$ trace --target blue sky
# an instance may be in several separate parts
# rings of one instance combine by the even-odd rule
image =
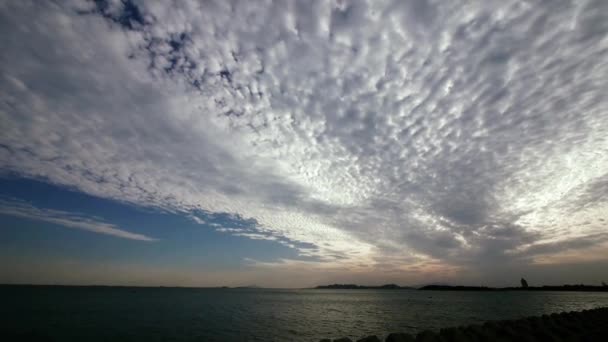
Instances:
[[[604,1],[375,1],[206,1],[74,0],[43,2],[26,0],[0,3],[0,126],[0,227],[2,254],[0,282],[148,284],[207,286],[255,284],[295,288],[331,282],[420,284],[429,282],[480,283],[508,286],[524,275],[533,282],[598,282],[608,277],[608,216],[608,78],[608,2]]]
[[[256,223],[230,214],[209,215],[197,211],[197,221],[183,213],[168,212],[152,208],[144,208],[125,203],[99,198],[66,188],[39,181],[13,177],[0,179],[4,212],[8,209],[9,203],[26,203],[33,207],[63,213],[78,213],[80,217],[91,218],[95,221],[113,225],[123,230],[143,236],[151,240],[144,240],[85,230],[77,226],[72,227],[44,220],[34,215],[30,217],[13,215],[3,212],[0,216],[3,228],[0,232],[0,252],[4,260],[15,260],[21,258],[40,261],[41,265],[49,261],[78,260],[83,263],[102,263],[108,265],[132,264],[139,265],[154,265],[161,268],[182,268],[204,272],[216,270],[225,270],[237,272],[246,268],[248,259],[264,262],[285,258],[298,258],[295,250],[275,241],[235,236],[217,229],[225,228],[250,230]],[[221,280],[207,279],[207,285],[221,284]],[[71,218],[66,215],[56,214],[52,217]],[[244,285],[237,282],[228,285]]]

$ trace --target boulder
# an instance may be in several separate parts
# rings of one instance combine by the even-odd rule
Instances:
[[[406,333],[390,333],[385,340],[385,342],[415,342],[415,338],[411,335]]]
[[[435,333],[429,330],[427,330],[420,332],[416,337],[416,341],[423,342],[439,342],[440,340],[440,336]]]
[[[383,342],[375,335],[371,335],[357,340],[357,342]]]
[[[462,330],[461,328],[456,327],[452,327],[450,328],[444,328],[440,330],[440,335],[443,341],[444,340],[458,342],[465,342],[470,341],[470,340]]]
[[[333,342],[353,342],[350,338],[346,337],[342,337],[344,338],[334,339]]]

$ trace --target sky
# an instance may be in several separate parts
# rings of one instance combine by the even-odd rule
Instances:
[[[413,285],[435,283],[516,286],[523,275],[531,285],[608,282],[608,16],[608,1],[423,0],[389,1],[173,1],[155,0],[41,1],[0,1],[0,283],[304,287],[333,283]]]

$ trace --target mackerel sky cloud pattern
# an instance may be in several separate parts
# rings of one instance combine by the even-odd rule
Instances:
[[[608,51],[608,1],[589,1],[134,1],[16,1],[0,3],[0,35],[3,47],[0,56],[0,167],[2,172],[46,181],[104,198],[180,213],[198,221],[197,212],[231,214],[253,223],[246,232],[234,227],[217,227],[218,231],[258,239],[275,240],[296,249],[305,261],[279,260],[259,267],[337,267],[359,271],[482,270],[497,263],[514,266],[608,258]]]

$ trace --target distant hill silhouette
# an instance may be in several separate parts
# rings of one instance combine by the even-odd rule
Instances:
[[[370,286],[350,284],[333,284],[331,285],[321,285],[316,287],[316,289],[415,289],[411,287],[404,287],[394,284],[388,284],[377,286]]]
[[[429,285],[419,288],[419,290],[429,290],[452,291],[574,291],[597,292],[608,292],[608,287],[604,286],[600,286],[577,284],[579,285],[542,286],[538,287],[527,286],[529,287],[507,287],[499,288],[479,286],[460,286],[438,285]]]
[[[599,286],[579,284],[572,285],[546,286],[506,287],[468,286],[438,285],[434,284],[419,287],[418,290],[437,291],[574,291],[597,292],[608,292],[608,286]],[[401,286],[394,284],[388,284],[377,286],[373,286],[350,284],[332,284],[330,285],[320,285],[315,287],[315,289],[400,289],[416,289],[415,287]]]
[[[261,289],[262,287],[255,285],[248,285],[246,286],[242,286],[232,287],[235,289]]]
[[[429,285],[419,288],[419,290],[429,290],[452,291],[490,291],[499,290],[496,288],[494,288],[482,286],[460,286],[440,285]]]

